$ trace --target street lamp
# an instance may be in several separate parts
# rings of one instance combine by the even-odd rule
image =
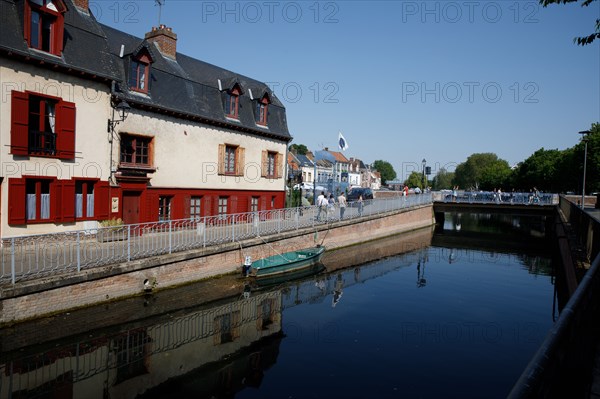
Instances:
[[[426,184],[426,176],[425,172],[426,168],[426,159],[424,159],[422,160],[422,164],[423,182],[423,191],[425,190]]]
[[[578,133],[582,135],[581,141],[584,142],[584,156],[583,175],[582,192],[581,209],[585,209],[585,188],[586,174],[587,152],[588,135],[592,132],[588,130],[584,131],[581,131]]]
[[[126,101],[122,101],[112,108],[112,118],[107,120],[107,124],[108,140],[110,144],[110,162],[109,181],[112,182],[113,172],[114,174],[113,165],[113,138],[116,125],[122,122],[127,118],[131,108]],[[115,115],[115,111],[117,111],[117,115]]]
[[[127,117],[131,109],[130,105],[126,101],[122,101],[112,109],[112,118],[107,120],[107,132],[110,133],[109,140],[112,143],[112,133],[114,133],[115,126],[119,123],[124,121]],[[115,111],[116,109],[118,118],[115,117]]]

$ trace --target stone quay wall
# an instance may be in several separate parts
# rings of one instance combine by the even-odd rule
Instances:
[[[239,272],[245,256],[251,256],[254,260],[279,253],[301,249],[323,243],[329,250],[338,249],[396,234],[431,226],[435,223],[432,204],[421,206],[380,215],[344,221],[338,221],[309,228],[232,243],[179,253],[159,256],[99,268],[70,275],[59,275],[33,281],[26,281],[0,291],[0,327],[28,320],[144,294],[144,282],[148,281],[154,290],[164,290],[221,275]]]

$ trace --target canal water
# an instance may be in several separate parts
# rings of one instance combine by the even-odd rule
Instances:
[[[327,271],[309,278],[269,287],[249,286],[236,276],[91,309],[0,330],[2,346],[0,390],[2,398],[48,397],[65,398],[315,398],[504,398],[547,334],[556,317],[553,269],[542,219],[480,215],[447,215],[445,224],[434,231],[427,229],[326,253],[323,262]],[[220,291],[228,298],[216,300]]]

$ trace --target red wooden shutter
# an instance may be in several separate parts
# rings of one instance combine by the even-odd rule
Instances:
[[[283,169],[284,165],[283,158],[283,154],[279,153],[277,153],[276,156],[276,178],[281,178],[283,175]]]
[[[63,222],[75,222],[75,181],[71,180],[64,180],[60,181],[61,185],[61,197],[60,201],[61,207],[61,213],[56,219]]]
[[[220,175],[225,174],[225,145],[223,144],[219,144],[218,149],[218,174]]]
[[[211,205],[212,207],[212,196],[208,195],[207,195],[203,197],[204,204],[204,216],[211,216],[213,215]]]
[[[262,151],[261,166],[261,177],[267,177],[268,175],[268,151]]]
[[[58,157],[62,159],[75,159],[75,134],[76,112],[76,107],[74,103],[65,101],[60,101],[57,106],[56,116],[57,122],[57,147]]]
[[[54,41],[53,46],[52,53],[60,57],[63,50],[64,26],[64,17],[61,13],[61,15],[57,17],[53,28],[54,30]]]
[[[25,179],[21,178],[8,178],[8,220],[10,225],[21,225],[26,224],[26,192]]]
[[[159,195],[151,192],[146,192],[146,207],[145,222],[153,222],[158,221],[159,211]]]
[[[110,206],[111,200],[109,196],[110,187],[108,182],[100,181],[95,184],[94,189],[94,218],[98,220],[108,220],[110,215]]]
[[[13,155],[28,155],[28,141],[29,129],[28,125],[29,117],[29,94],[12,90],[11,115],[11,135],[10,150]]]
[[[236,176],[242,176],[244,175],[245,163],[245,148],[239,147],[236,150]]]
[[[267,210],[267,200],[266,196],[261,196],[261,206],[259,210]]]
[[[58,180],[55,179],[50,182],[49,192],[50,194],[50,217],[49,221],[54,222],[60,221],[61,213],[61,186]]]
[[[238,213],[238,197],[236,196],[232,196],[231,199],[231,211],[228,213],[233,214]]]
[[[184,195],[183,200],[183,218],[185,219],[189,219],[191,214],[190,212],[191,202],[191,196],[189,195]]]

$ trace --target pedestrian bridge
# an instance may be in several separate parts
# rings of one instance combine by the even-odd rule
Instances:
[[[498,195],[492,192],[474,191],[461,191],[455,196],[448,190],[433,193],[433,207],[438,224],[444,220],[444,213],[487,213],[519,215],[539,215],[543,216],[552,215],[556,206],[559,202],[559,195],[547,193],[536,195],[532,193],[502,193]]]

